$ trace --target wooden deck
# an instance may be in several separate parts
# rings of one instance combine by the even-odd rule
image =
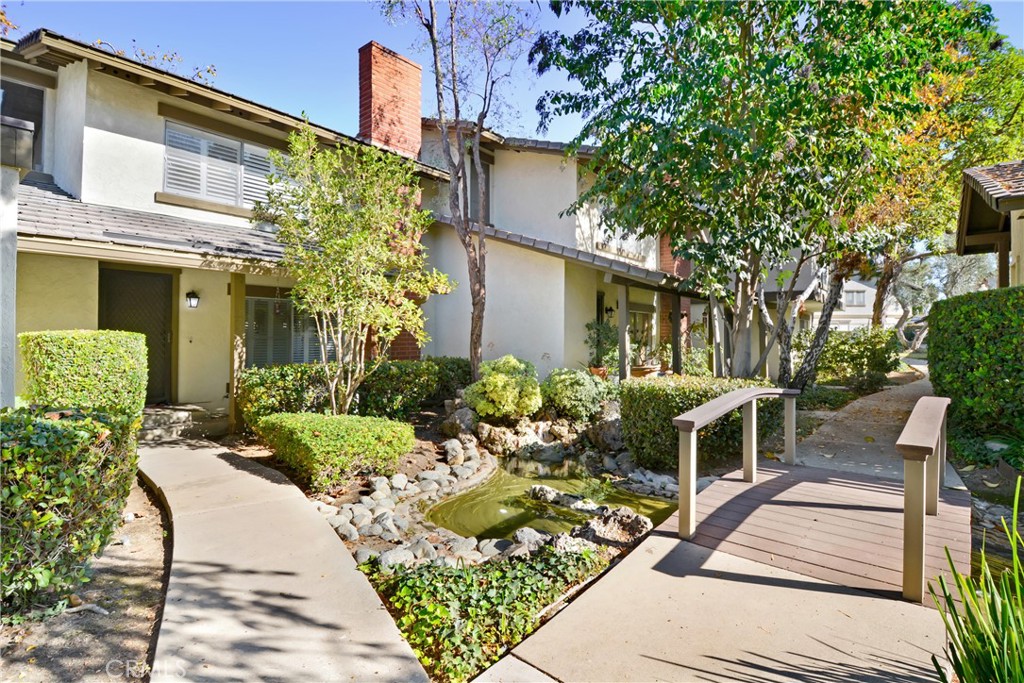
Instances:
[[[698,545],[826,581],[894,598],[902,598],[903,482],[806,466],[774,464],[759,466],[756,485],[744,482],[740,470],[722,478],[696,496],[697,528],[692,542]],[[950,576],[945,551],[947,546],[959,572],[970,572],[971,534],[971,505],[968,491],[941,490],[938,515],[926,518],[926,577],[932,583],[939,574]],[[677,519],[675,515],[658,528],[663,533],[677,533]],[[927,594],[924,604],[934,606]]]

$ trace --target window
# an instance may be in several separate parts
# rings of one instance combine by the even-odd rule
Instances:
[[[491,223],[490,207],[491,173],[493,162],[493,156],[481,150],[481,161],[483,181],[483,206],[481,212],[479,192],[481,182],[478,176],[475,163],[471,156],[468,162],[470,173],[469,193],[470,217],[471,220],[487,224]]]
[[[267,149],[197,129],[167,122],[165,132],[165,163],[164,192],[201,199],[222,204],[250,208],[258,201],[265,200],[268,187],[267,175],[275,170]]]
[[[845,291],[845,306],[850,307],[863,307],[865,304],[865,293],[863,290]]]
[[[0,131],[1,156],[4,164],[31,170],[42,170],[42,134],[44,99],[44,90],[10,81],[2,80],[0,84],[0,113],[2,124]]]
[[[291,363],[307,363],[319,361],[321,356],[316,326],[312,318],[297,311],[291,299],[256,297],[246,297],[245,343],[246,347],[246,367],[261,367]],[[333,358],[333,350],[329,350],[329,356]]]

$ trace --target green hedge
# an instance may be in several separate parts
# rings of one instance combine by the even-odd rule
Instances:
[[[601,402],[607,394],[605,385],[609,383],[593,375],[589,371],[574,369],[557,369],[552,371],[540,386],[544,406],[552,409],[561,417],[577,421],[587,421],[600,410]]]
[[[929,314],[928,361],[934,394],[952,398],[950,420],[957,428],[974,434],[1009,432],[1024,436],[1024,286],[972,293],[935,302]]]
[[[886,383],[886,375],[899,368],[901,347],[894,331],[890,329],[865,327],[851,331],[831,331],[817,366],[817,375],[819,380],[828,382],[833,381],[845,383],[862,390],[877,390]],[[796,335],[792,344],[797,368],[814,335],[814,330],[807,330]]]
[[[311,413],[283,413],[266,416],[258,423],[257,433],[274,450],[276,457],[302,477],[314,492],[325,492],[345,483],[351,475],[361,471],[370,471],[389,474],[395,470],[401,456],[411,451],[414,445],[414,431],[411,425],[382,418],[345,415],[327,415]]]
[[[468,359],[449,357],[438,357],[415,361],[386,361],[365,379],[358,391],[353,411],[361,415],[404,419],[427,403],[454,397],[457,390],[469,384],[470,371]],[[238,402],[244,421],[253,429],[263,417],[277,413],[329,413],[330,405],[325,369],[318,363],[281,365],[246,369],[241,373],[238,384]]]
[[[134,437],[139,422],[136,416],[113,417],[97,413],[87,414],[71,411],[45,413],[24,409],[0,411],[0,459],[3,465],[0,480],[0,575],[5,611],[25,612],[62,596],[85,580],[87,560],[103,549],[117,526],[138,468]]]
[[[674,470],[678,465],[678,431],[672,424],[673,418],[734,389],[773,385],[766,380],[750,379],[729,379],[709,377],[669,376],[626,380],[621,384],[620,395],[623,439],[638,465],[651,469]],[[712,423],[698,432],[698,449],[702,459],[715,459],[740,452],[742,445],[742,417],[739,409]],[[765,400],[758,403],[758,427],[762,438],[775,432],[781,424],[782,405],[779,400]]]
[[[148,372],[145,336],[138,333],[108,330],[56,331],[26,332],[19,335],[26,382],[25,397],[28,403],[57,408],[72,408],[127,415],[141,414],[145,401]]]

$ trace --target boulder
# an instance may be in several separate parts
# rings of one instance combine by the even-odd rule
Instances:
[[[560,553],[581,552],[588,550],[594,551],[600,547],[597,544],[585,539],[574,537],[565,533],[561,533],[554,537],[551,544],[555,551]]]
[[[520,448],[520,440],[512,430],[504,427],[498,427],[481,422],[477,424],[476,431],[480,445],[496,455],[510,455],[517,452]]]
[[[485,557],[490,557],[495,556],[513,546],[512,542],[506,539],[486,539],[479,542],[479,552]]]
[[[381,568],[387,568],[399,565],[406,566],[413,564],[416,559],[411,551],[405,548],[396,548],[380,553],[379,560]]]
[[[589,441],[599,450],[612,452],[621,450],[624,446],[619,408],[619,403],[609,400],[602,405],[602,410],[587,429],[585,433]]]
[[[442,445],[445,451],[446,463],[450,466],[455,466],[462,465],[465,460],[465,454],[463,444],[457,439],[453,438],[446,441]]]
[[[558,442],[550,444],[533,449],[533,457],[537,460],[541,462],[554,464],[563,462],[566,456],[565,446]]]
[[[476,550],[477,546],[477,539],[473,537],[467,538],[462,538],[460,537],[453,540],[448,544],[453,554],[456,554]]]
[[[463,407],[457,409],[448,416],[439,428],[441,433],[446,436],[457,438],[462,432],[472,432],[477,422],[477,417],[474,411],[467,407]]]
[[[630,547],[653,529],[653,524],[649,518],[638,514],[625,506],[609,511],[597,518],[589,520],[585,525],[573,528],[571,535],[594,543],[616,547]]]
[[[513,541],[517,544],[521,544],[525,546],[529,552],[534,551],[547,544],[551,538],[551,534],[528,527],[524,527],[517,530],[513,536]]]

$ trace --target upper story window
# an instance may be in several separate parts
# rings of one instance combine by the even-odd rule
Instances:
[[[469,193],[470,219],[485,224],[491,224],[490,204],[491,192],[491,172],[495,157],[489,153],[481,150],[482,179],[477,172],[476,166],[471,154],[468,162],[470,173]],[[482,183],[483,189],[483,207],[480,206],[480,189]]]
[[[167,122],[165,133],[165,161],[164,192],[250,209],[255,202],[265,200],[268,187],[267,177],[274,169],[266,148],[175,123]]]
[[[845,305],[849,307],[863,307],[865,304],[865,291],[861,290],[856,290],[854,291],[846,291],[844,295]]]
[[[0,86],[0,143],[2,162],[8,165],[31,170],[42,170],[42,134],[44,103],[44,90],[8,80],[1,80]]]

